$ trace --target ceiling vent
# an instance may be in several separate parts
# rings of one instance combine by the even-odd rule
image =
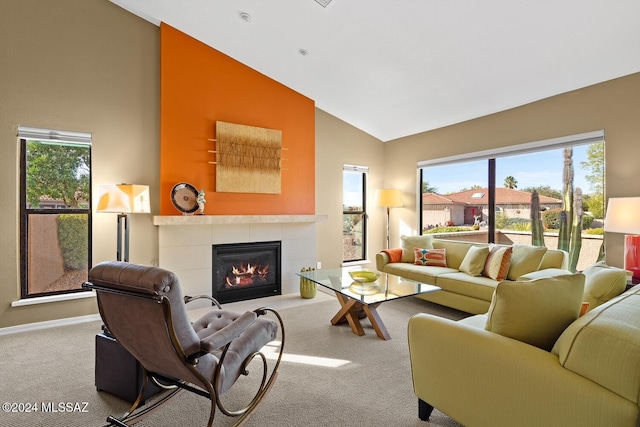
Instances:
[[[321,5],[321,6],[326,8],[333,0],[315,0],[316,2],[317,3]]]

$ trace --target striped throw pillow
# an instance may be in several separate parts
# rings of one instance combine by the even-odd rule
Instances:
[[[489,254],[487,257],[484,268],[483,275],[492,279],[500,281],[505,280],[507,277],[511,261],[512,247],[507,247],[495,245],[490,248]]]
[[[415,265],[432,266],[447,267],[446,258],[446,249],[434,249],[414,248],[415,259],[414,263]]]

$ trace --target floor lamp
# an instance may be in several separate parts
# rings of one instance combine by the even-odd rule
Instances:
[[[634,282],[640,281],[640,197],[625,197],[621,198],[609,198],[604,226],[604,232],[625,233],[624,248],[624,266],[625,270],[632,271]]]
[[[402,200],[402,194],[401,190],[393,189],[379,189],[376,196],[377,202],[376,201],[377,206],[385,207],[386,209],[387,220],[386,225],[386,248],[389,249],[390,247],[390,207],[400,207],[403,205]]]
[[[129,235],[128,214],[133,213],[150,213],[150,206],[149,187],[145,185],[119,184],[104,184],[99,186],[99,196],[97,212],[110,213],[117,213],[117,242],[116,259],[119,261],[129,262]]]

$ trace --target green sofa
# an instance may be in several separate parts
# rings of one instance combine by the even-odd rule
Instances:
[[[469,313],[482,314],[487,312],[495,289],[500,280],[496,280],[478,273],[485,264],[481,253],[475,263],[466,256],[471,248],[489,248],[488,244],[465,242],[434,238],[428,235],[421,236],[402,236],[402,255],[402,259],[393,263],[388,252],[376,253],[376,266],[379,271],[390,273],[412,280],[438,286],[443,290],[418,296],[422,299]],[[561,275],[571,273],[567,270],[568,252],[525,245],[514,245],[507,280],[526,279],[530,273],[540,272],[545,276]],[[415,265],[415,248],[423,248],[444,249],[446,253],[446,267],[436,266]]]
[[[427,420],[434,407],[466,426],[483,427],[535,427],[539,426],[622,427],[640,427],[640,285],[599,304],[626,285],[625,271],[597,263],[582,274],[536,278],[530,281],[499,283],[488,313],[455,321],[427,314],[417,314],[408,323],[408,336],[414,392],[418,399],[420,419]],[[579,306],[585,299],[597,306],[579,318]]]

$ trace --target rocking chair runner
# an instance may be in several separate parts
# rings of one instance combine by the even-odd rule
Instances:
[[[100,263],[89,271],[89,280],[82,286],[96,291],[100,314],[106,326],[115,339],[135,357],[143,367],[146,375],[138,397],[128,412],[119,418],[111,416],[107,418],[109,425],[127,426],[137,422],[184,389],[211,399],[211,407],[208,426],[212,425],[217,406],[226,416],[238,416],[237,425],[245,421],[269,390],[276,378],[284,346],[284,328],[279,314],[272,309],[262,308],[240,314],[222,310],[218,302],[210,297],[183,297],[176,275],[164,269],[114,261]],[[250,403],[243,409],[232,411],[225,408],[219,396],[230,389],[240,375],[248,375],[247,367],[257,356],[262,362],[262,377],[259,388]],[[147,379],[151,379],[158,386],[172,391],[149,407],[140,407]],[[208,298],[216,306],[191,324],[185,304],[199,298]],[[281,330],[279,355],[270,370],[265,355],[259,350],[278,336],[278,326]],[[270,312],[277,318],[277,322],[262,316]]]

